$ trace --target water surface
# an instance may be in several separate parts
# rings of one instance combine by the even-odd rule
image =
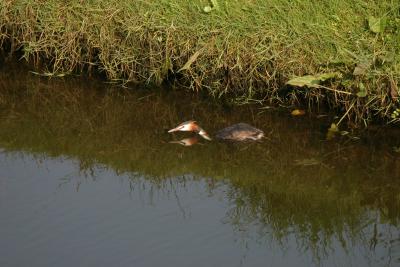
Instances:
[[[400,163],[398,130],[375,127],[370,130],[327,140],[326,131],[330,122],[329,118],[319,119],[313,116],[295,117],[253,105],[234,108],[197,96],[188,96],[177,92],[161,90],[126,90],[88,79],[44,79],[28,73],[2,70],[0,77],[0,266],[398,266],[400,262],[399,220],[400,216]],[[239,122],[247,122],[264,130],[267,137],[262,142],[238,144],[201,140],[189,147],[170,142],[193,137],[190,133],[167,134],[167,130],[188,119],[195,119],[212,134],[220,128]]]

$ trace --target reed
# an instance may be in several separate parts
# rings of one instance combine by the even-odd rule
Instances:
[[[35,64],[42,73],[51,76],[85,72],[101,73],[112,81],[141,83],[147,82],[160,84],[167,81],[172,81],[193,91],[204,91],[216,97],[227,97],[235,102],[245,102],[253,99],[262,100],[269,104],[274,103],[297,104],[301,102],[313,107],[326,105],[345,115],[347,120],[358,123],[367,123],[373,117],[395,122],[400,122],[399,109],[400,59],[400,2],[396,0],[376,1],[351,0],[315,1],[254,0],[250,1],[195,0],[191,1],[177,0],[108,1],[4,0],[0,2],[0,43],[4,52],[20,55],[24,59]],[[322,73],[337,73],[334,78],[323,82],[320,86],[293,87],[285,84],[294,77]]]

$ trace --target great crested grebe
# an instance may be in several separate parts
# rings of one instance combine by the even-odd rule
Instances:
[[[264,137],[264,133],[263,131],[252,126],[246,123],[238,123],[231,126],[225,128],[219,131],[215,135],[216,139],[236,141],[258,140]],[[199,135],[208,140],[212,140],[205,130],[200,127],[195,121],[191,120],[192,121],[187,121],[182,123],[176,127],[168,131],[170,133],[178,131],[190,131],[198,133]]]

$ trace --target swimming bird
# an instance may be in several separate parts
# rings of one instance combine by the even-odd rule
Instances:
[[[239,141],[258,140],[264,137],[264,132],[261,130],[250,125],[246,123],[238,123],[220,130],[215,135],[216,139],[235,141]],[[176,127],[168,131],[170,133],[178,131],[188,131],[195,132],[204,138],[208,140],[212,140],[210,136],[208,135],[206,131],[199,126],[195,120],[191,120],[182,123]]]

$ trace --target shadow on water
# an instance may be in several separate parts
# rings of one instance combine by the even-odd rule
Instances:
[[[0,76],[0,145],[4,153],[19,151],[30,153],[39,159],[58,157],[76,158],[79,162],[81,172],[90,176],[92,169],[101,166],[131,177],[131,185],[140,184],[139,175],[159,188],[173,180],[179,183],[185,183],[185,177],[195,180],[206,180],[210,191],[220,180],[229,185],[226,196],[232,204],[223,221],[230,224],[239,232],[245,234],[248,228],[257,227],[260,242],[276,241],[283,247],[287,246],[290,239],[295,238],[299,251],[311,251],[316,262],[335,252],[334,244],[338,243],[346,251],[350,252],[353,245],[358,243],[371,253],[371,262],[375,248],[384,248],[383,263],[389,265],[400,260],[399,222],[400,216],[400,154],[393,149],[400,146],[398,131],[372,130],[357,139],[342,137],[328,142],[325,138],[326,122],[308,118],[295,118],[266,111],[257,106],[225,108],[196,96],[184,96],[174,92],[112,89],[94,81],[74,80],[48,80],[28,75],[21,78],[19,73],[3,72]],[[247,122],[265,130],[267,137],[261,142],[237,144],[200,140],[194,146],[186,147],[169,143],[193,136],[187,133],[168,135],[167,130],[181,122],[193,118],[212,134],[218,129],[240,121]]]

